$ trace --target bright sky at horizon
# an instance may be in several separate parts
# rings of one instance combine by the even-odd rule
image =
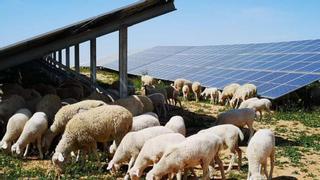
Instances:
[[[299,0],[240,0],[203,0],[199,1],[191,0],[175,0],[177,11],[167,14],[139,24],[129,28],[129,53],[136,52],[145,49],[160,45],[204,45],[231,44],[259,42],[272,42],[311,39],[320,39],[320,25],[319,21],[320,15],[320,0],[314,0],[303,1]],[[111,0],[107,1],[97,0],[57,0],[53,1],[33,0],[0,0],[0,20],[1,24],[0,33],[0,48],[5,46],[70,24],[120,7],[136,1],[132,0]],[[98,58],[107,57],[107,59],[116,57],[118,49],[118,33],[113,33],[98,39]],[[89,56],[88,43],[82,45],[81,57],[86,60]]]

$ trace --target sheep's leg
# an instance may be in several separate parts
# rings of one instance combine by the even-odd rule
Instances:
[[[41,159],[43,159],[43,154],[41,144],[41,137],[40,135],[37,139],[37,146],[40,156]]]
[[[164,103],[163,105],[164,117],[167,118],[167,109]]]
[[[227,173],[231,170],[234,163],[236,156],[234,148],[233,150],[231,150],[232,155],[227,171],[226,169],[226,173]]]
[[[129,180],[129,171],[132,167],[133,166],[136,159],[136,156],[132,156],[128,164],[128,169],[126,174],[124,178],[124,180]]]
[[[270,167],[271,165],[270,170],[269,177],[267,177],[271,180],[272,179],[272,175],[274,167],[275,154],[274,150],[273,150],[270,157]]]
[[[25,151],[23,156],[26,157],[27,153],[28,153],[29,147],[30,144],[27,144]]]
[[[180,169],[179,171],[176,175],[176,179],[179,180],[183,179],[180,177],[182,177],[182,173]],[[185,172],[185,174],[186,174],[186,173]]]
[[[267,166],[267,162],[263,164],[262,165],[262,166],[264,173],[268,180]]]
[[[248,142],[249,144],[250,140],[254,133],[254,131],[252,123],[248,123],[247,126],[249,127],[250,133],[249,140],[248,138]]]
[[[209,163],[208,162],[204,162],[201,166],[202,166],[203,174],[203,178],[202,179],[208,180],[209,178],[209,172],[208,174],[209,168]]]
[[[220,158],[218,157],[220,156],[216,156],[215,159],[215,160],[218,164],[221,174],[221,178],[224,179],[225,179],[224,167],[222,162]]]
[[[239,172],[242,165],[242,153],[241,149],[237,146],[236,145],[235,149],[238,153],[238,171],[239,169]]]
[[[214,179],[214,168],[215,164],[214,159],[210,164],[208,168],[209,168],[209,177],[210,179]]]

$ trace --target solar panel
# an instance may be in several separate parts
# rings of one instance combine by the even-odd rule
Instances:
[[[158,46],[133,55],[129,56],[128,61],[128,72],[135,75],[148,74],[160,79],[170,80],[174,80],[178,78],[185,78],[194,81],[200,81],[204,86],[211,87],[217,87],[221,89],[225,86],[231,83],[237,83],[241,84],[248,83],[252,83],[256,85],[258,89],[258,94],[264,97],[275,99],[320,79],[320,40],[305,40],[303,41],[296,41],[272,43],[245,44],[231,45],[201,46]],[[118,60],[104,65],[105,67],[118,70]]]

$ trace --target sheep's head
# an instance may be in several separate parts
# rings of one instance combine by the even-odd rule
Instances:
[[[147,174],[146,176],[146,180],[161,180],[161,177],[156,176],[153,171],[154,170],[150,170]]]
[[[120,169],[120,165],[115,163],[113,160],[111,160],[108,165],[107,170],[112,170],[114,172],[118,171]]]
[[[55,152],[52,157],[52,162],[54,165],[55,166],[59,168],[57,169],[62,169],[62,167],[63,163],[67,160],[66,159],[62,153],[60,152]]]
[[[137,168],[131,168],[129,171],[130,179],[135,180],[139,180],[142,174],[141,173],[139,169]]]
[[[10,152],[11,148],[10,150],[11,144],[10,142],[1,141],[0,144],[0,149],[2,149],[6,151]]]
[[[254,174],[250,176],[249,180],[266,180],[267,178],[263,176],[259,173],[254,173]]]
[[[19,155],[21,154],[21,150],[19,145],[18,144],[14,144],[11,148],[11,153],[14,153],[12,154],[17,153],[15,154]]]

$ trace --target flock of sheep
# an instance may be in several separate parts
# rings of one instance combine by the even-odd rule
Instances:
[[[203,180],[212,177],[213,168],[218,164],[222,179],[226,179],[223,164],[219,156],[220,152],[227,148],[233,154],[226,173],[230,171],[238,154],[238,169],[240,169],[242,161],[242,152],[238,145],[238,140],[242,141],[244,136],[240,128],[247,126],[250,130],[250,134],[247,152],[249,166],[248,179],[263,179],[261,169],[267,178],[271,180],[274,165],[275,139],[273,132],[267,129],[261,129],[254,134],[253,126],[257,110],[262,117],[261,111],[270,111],[271,103],[268,99],[256,99],[257,92],[256,87],[251,84],[240,85],[232,83],[221,92],[216,88],[207,88],[202,92],[201,84],[197,82],[192,83],[188,80],[178,79],[171,85],[162,89],[155,88],[156,80],[149,76],[142,76],[142,95],[134,95],[113,101],[106,96],[97,92],[93,92],[85,98],[79,82],[67,80],[57,88],[46,84],[36,85],[32,88],[26,89],[18,84],[4,84],[0,90],[0,118],[2,139],[0,143],[0,149],[8,153],[27,156],[32,144],[37,147],[41,160],[46,155],[50,156],[58,173],[63,172],[64,166],[75,158],[78,161],[85,161],[86,155],[92,153],[100,160],[97,150],[97,143],[103,144],[103,150],[108,152],[112,157],[109,161],[107,169],[113,171],[118,171],[123,164],[128,164],[128,169],[124,179],[138,179],[144,176],[144,170],[150,166],[154,166],[146,175],[146,179],[160,179],[164,177],[170,179],[175,176],[179,179],[187,177],[189,171],[195,175],[193,168],[200,165],[203,171]],[[179,116],[174,116],[162,127],[159,121],[160,116],[167,116],[168,104],[180,104],[179,95],[181,90],[184,98],[188,99],[192,89],[197,101],[202,97],[210,97],[212,103],[224,103],[236,108],[218,115],[216,125],[210,128],[202,130],[196,134],[186,137],[186,129],[183,117]],[[270,173],[267,174],[267,157],[270,157],[271,166]]]

